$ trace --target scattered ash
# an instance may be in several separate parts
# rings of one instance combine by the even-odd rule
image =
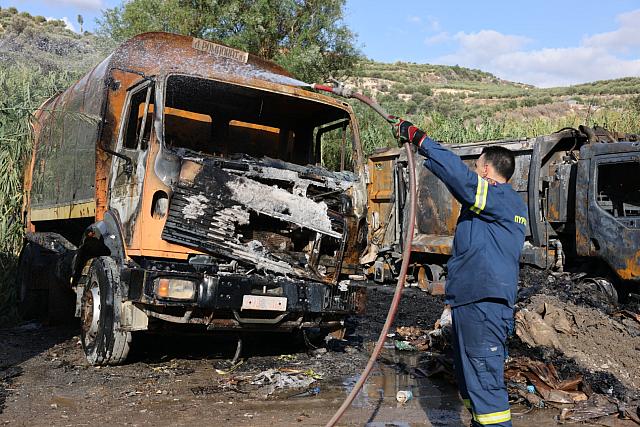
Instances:
[[[591,280],[585,280],[584,275],[566,273],[558,274],[524,267],[521,272],[520,284],[516,309],[527,309],[532,310],[544,303],[550,304],[563,311],[573,323],[573,332],[569,334],[558,333],[561,349],[528,346],[513,336],[509,341],[510,356],[525,356],[548,363],[553,363],[564,380],[582,374],[585,383],[593,392],[615,397],[624,402],[640,398],[640,368],[637,363],[637,353],[640,348],[640,337],[637,331],[638,325],[628,319],[620,319],[611,315],[622,309],[638,312],[638,308],[631,300],[621,304],[616,303],[608,293]]]
[[[518,293],[518,303],[527,302],[533,295],[540,294],[545,294],[554,295],[564,301],[568,301],[580,306],[585,306],[597,309],[607,314],[610,314],[620,307],[611,300],[608,295],[598,289],[595,283],[583,280],[580,274],[573,275],[569,273],[559,274],[551,274],[544,270],[540,270],[525,266],[522,268]]]
[[[444,296],[434,296],[415,288],[404,288],[395,320],[390,332],[394,331],[397,326],[415,326],[427,329],[432,329],[435,322],[440,316],[444,307]],[[355,332],[363,337],[364,341],[376,341],[385,322],[395,289],[393,286],[387,286],[373,285],[367,289],[367,298],[366,315],[353,319],[357,325]]]

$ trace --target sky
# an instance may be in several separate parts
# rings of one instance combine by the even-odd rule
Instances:
[[[401,0],[388,1],[370,0],[347,0],[345,22],[357,35],[357,45],[368,58],[383,62],[406,62],[457,65],[488,71],[503,79],[536,85],[541,87],[562,86],[598,80],[640,75],[640,0],[544,0],[528,1],[506,0]],[[71,29],[78,32],[77,14],[83,14],[84,30],[95,30],[95,18],[101,16],[101,10],[121,4],[121,0],[0,0],[0,7],[14,6],[32,14],[65,20]]]

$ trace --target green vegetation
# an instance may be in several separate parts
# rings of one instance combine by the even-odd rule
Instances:
[[[0,71],[0,168],[3,178],[0,182],[0,326],[15,317],[13,287],[17,257],[22,241],[23,226],[21,217],[23,169],[30,153],[30,116],[44,100],[62,91],[107,54],[113,44],[109,41],[102,41],[93,36],[80,36],[66,29],[63,21],[48,21],[43,17],[20,13],[14,8],[0,9],[0,55],[3,65]]]
[[[501,80],[489,73],[457,67],[399,62],[391,64],[363,61],[355,68],[354,76],[346,80],[348,84],[375,98],[389,113],[404,117],[422,127],[434,138],[451,143],[531,137],[552,132],[567,126],[575,127],[581,124],[599,125],[625,132],[638,132],[640,128],[638,114],[640,102],[640,78],[632,77],[557,88],[537,88],[529,85]],[[378,118],[369,116],[358,104],[353,105],[361,118],[366,154],[371,153],[376,148],[395,144],[391,137],[388,125]]]

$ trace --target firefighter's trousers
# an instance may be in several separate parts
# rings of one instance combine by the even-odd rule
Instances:
[[[456,375],[461,396],[466,407],[471,411],[473,419],[472,426],[512,426],[508,395],[503,376],[507,337],[513,324],[513,309],[499,300],[488,299],[452,308],[454,360]]]

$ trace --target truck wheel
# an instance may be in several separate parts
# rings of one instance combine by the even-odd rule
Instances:
[[[37,251],[32,242],[26,242],[23,247],[19,256],[15,291],[16,289],[16,296],[18,313],[22,319],[26,320],[45,317],[47,312],[48,291],[46,288],[42,289],[38,289],[34,279],[34,275],[37,269],[36,261]]]
[[[84,270],[79,282],[83,293],[81,303],[81,341],[87,360],[93,365],[114,365],[122,363],[128,355],[131,339],[131,333],[120,329],[119,318],[121,300],[117,292],[119,286],[120,274],[116,263],[111,257],[101,256],[88,261],[89,268]]]

